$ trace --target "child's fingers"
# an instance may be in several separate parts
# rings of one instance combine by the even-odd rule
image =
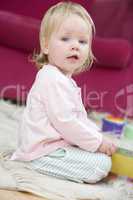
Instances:
[[[112,144],[112,149],[113,153],[115,153],[117,149],[117,146],[114,144]]]
[[[116,149],[116,147],[113,143],[111,144],[110,144],[106,150],[106,154],[109,156],[110,156],[115,153]]]
[[[110,155],[114,154],[116,151],[116,147],[113,143],[110,148]]]
[[[106,152],[107,155],[110,156],[112,155],[112,149],[110,148],[108,148]]]

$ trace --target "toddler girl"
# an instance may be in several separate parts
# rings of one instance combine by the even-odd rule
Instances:
[[[11,160],[29,161],[33,169],[34,169],[41,173],[64,179],[80,182],[94,183],[107,176],[111,168],[111,160],[110,156],[116,151],[116,146],[108,139],[103,136],[98,128],[91,120],[87,118],[87,114],[83,105],[81,98],[81,91],[72,78],[72,75],[80,72],[91,66],[94,58],[91,48],[92,38],[94,30],[94,25],[92,19],[84,8],[80,4],[69,2],[60,2],[47,11],[42,21],[40,31],[40,44],[41,50],[40,54],[36,57],[36,61],[39,65],[40,69],[29,93],[27,99],[27,104],[22,119],[19,132],[19,143],[18,148],[12,156]]]

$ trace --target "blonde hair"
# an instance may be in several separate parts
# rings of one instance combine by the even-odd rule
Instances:
[[[74,73],[78,73],[82,71],[83,71],[89,67],[90,68],[95,58],[92,52],[92,51],[91,47],[93,34],[95,33],[95,27],[93,22],[90,16],[84,7],[83,8],[80,4],[69,1],[65,2],[62,2],[58,3],[50,8],[51,9],[48,9],[43,18],[41,23],[40,32],[40,36],[39,34],[40,40],[40,52],[39,54],[35,54],[34,52],[33,59],[39,69],[45,64],[48,64],[48,57],[47,55],[43,53],[43,49],[46,43],[47,42],[48,42],[54,30],[58,28],[61,24],[62,21],[67,17],[72,14],[75,14],[81,17],[87,24],[90,30],[90,39],[89,44],[90,48],[88,57],[83,66],[77,71]]]

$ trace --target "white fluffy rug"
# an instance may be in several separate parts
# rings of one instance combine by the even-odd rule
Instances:
[[[40,196],[53,200],[133,200],[133,188],[132,184],[128,182],[128,181],[121,177],[114,181],[103,182],[96,184],[81,184],[68,181],[61,180],[51,177],[39,174],[31,169],[27,164],[14,161],[9,161],[8,158],[11,152],[16,148],[17,142],[17,132],[19,120],[21,119],[21,115],[25,106],[14,105],[6,101],[0,100],[0,157],[0,188],[15,190],[22,191],[27,191]]]

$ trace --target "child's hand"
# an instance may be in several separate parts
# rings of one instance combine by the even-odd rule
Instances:
[[[103,135],[103,139],[101,144],[97,151],[103,153],[108,154],[106,155],[110,156],[114,153],[116,152],[117,148],[115,144],[108,138],[104,136]]]

